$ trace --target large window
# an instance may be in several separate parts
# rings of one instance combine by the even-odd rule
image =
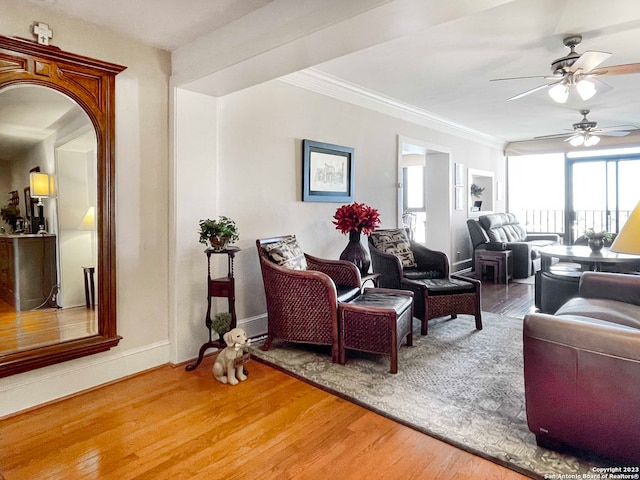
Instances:
[[[640,176],[640,149],[622,149],[600,150],[578,149],[566,155],[562,154],[528,155],[509,157],[507,165],[508,211],[515,214],[528,232],[551,232],[561,234],[564,238],[565,243],[571,243],[584,233],[585,229],[604,230],[614,233],[619,232],[633,209],[640,199],[637,187],[637,180]]]
[[[572,212],[571,225],[574,240],[584,233],[585,229],[589,228],[599,231],[619,232],[637,203],[640,197],[637,186],[637,180],[640,176],[640,156],[632,154],[626,155],[615,151],[604,154],[587,156],[567,155],[570,168],[571,186],[568,210]]]
[[[564,154],[547,154],[545,155],[530,155],[509,157],[507,167],[508,211],[515,214],[518,219],[528,232],[551,232],[563,234],[565,222],[565,171]]]

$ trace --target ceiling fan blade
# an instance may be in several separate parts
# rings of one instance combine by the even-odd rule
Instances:
[[[640,63],[633,63],[629,64],[626,64],[604,67],[593,70],[589,73],[593,75],[614,75],[635,74],[640,73]]]
[[[601,131],[603,132],[598,132],[595,134],[602,136],[607,136],[620,137],[624,136],[629,135],[630,131]]]
[[[604,132],[615,131],[629,131],[636,130],[640,127],[633,125],[618,125],[616,126],[612,126],[602,127],[597,130]]]
[[[534,137],[534,139],[551,139],[568,137],[570,138],[574,136],[575,136],[575,132],[570,132],[572,133],[555,134],[551,135],[547,135]]]
[[[589,51],[585,51],[575,63],[568,68],[569,71],[574,72],[580,70],[585,73],[589,73],[595,68],[607,59],[613,54],[605,52]]]
[[[515,100],[543,89],[560,82],[553,82],[551,83],[542,85],[526,91],[510,98],[507,100],[510,101]]]
[[[549,76],[545,76],[539,75],[537,76],[531,76],[511,77],[491,79],[489,80],[492,81],[501,81],[510,80],[529,79],[534,79],[538,78],[549,79],[554,79],[557,77]]]

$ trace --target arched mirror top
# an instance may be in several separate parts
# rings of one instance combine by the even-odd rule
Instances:
[[[6,376],[108,350],[119,343],[120,338],[117,334],[116,319],[114,183],[114,134],[115,76],[125,68],[121,66],[65,52],[54,46],[45,46],[25,40],[0,36],[0,95],[5,93],[19,97],[29,90],[36,96],[44,93],[38,89],[23,89],[19,86],[28,85],[52,89],[69,98],[62,98],[70,110],[69,116],[73,118],[80,108],[89,118],[94,129],[88,128],[86,138],[94,141],[95,155],[95,224],[97,265],[95,271],[97,306],[97,324],[96,331],[88,335],[43,346],[15,351],[0,352],[0,377]]]

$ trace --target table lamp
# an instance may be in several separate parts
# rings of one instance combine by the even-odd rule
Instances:
[[[610,248],[610,250],[614,252],[627,254],[640,255],[640,202],[639,202],[616,237]]]
[[[52,195],[53,186],[52,179],[48,174],[37,172],[30,172],[30,194],[32,198],[38,198],[37,208],[38,206],[39,229],[38,234],[46,234],[45,221],[43,210],[44,205],[42,201],[43,198],[47,198]]]

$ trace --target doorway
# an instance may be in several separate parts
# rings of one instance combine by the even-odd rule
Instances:
[[[413,237],[416,242],[426,245],[431,249],[445,252],[450,257],[452,249],[451,222],[451,183],[451,153],[447,148],[412,138],[398,136],[398,178],[397,227],[409,227],[413,233]]]

